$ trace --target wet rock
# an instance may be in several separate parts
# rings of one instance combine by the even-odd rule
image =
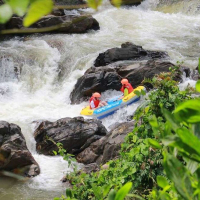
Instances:
[[[124,140],[125,136],[133,130],[135,122],[131,121],[132,122],[126,122],[117,124],[109,133],[108,135],[100,139],[93,143],[83,151],[79,154],[76,156],[77,161],[86,164],[90,164],[95,162],[97,165],[103,164],[112,159],[116,158],[119,154],[121,143],[125,141]]]
[[[30,28],[48,28],[51,27],[51,29],[48,29],[45,31],[42,31],[46,33],[50,32],[55,33],[84,33],[88,31],[89,30],[98,30],[99,28],[99,24],[96,19],[89,15],[74,16],[74,15],[69,16],[63,15],[65,16],[60,16],[48,15],[39,20],[37,23],[33,24]],[[12,17],[10,21],[5,25],[5,29],[13,29],[15,28],[23,30],[26,28],[23,27],[22,18],[18,17]],[[39,30],[35,29],[36,33],[40,31]],[[27,28],[25,29],[29,31],[29,28]]]
[[[51,14],[55,16],[64,16],[65,14],[64,9],[54,9]]]
[[[83,0],[54,0],[55,4],[58,5],[77,5],[84,4],[87,2]]]
[[[0,121],[0,170],[9,171],[11,171],[18,174],[23,176],[32,177],[37,175],[40,173],[40,169],[37,163],[27,148],[25,139],[21,132],[21,131],[20,127],[14,124],[3,121]]]
[[[134,121],[129,121],[131,122],[127,122],[121,123],[117,125],[110,131],[108,136],[104,147],[103,154],[101,162],[101,164],[103,164],[110,160],[115,158],[119,156],[119,152],[121,148],[121,145],[124,141],[125,136],[133,130],[135,123]]]
[[[145,78],[153,78],[154,75],[163,72],[168,72],[170,67],[174,66],[171,62],[160,61],[150,60],[152,61],[147,61],[137,62],[133,61],[132,64],[126,65],[111,66],[99,67],[92,67],[88,70],[87,70],[83,76],[79,78],[70,96],[71,102],[72,104],[79,103],[83,101],[88,99],[92,94],[97,91],[99,92],[103,92],[110,89],[117,90],[119,91],[121,87],[121,81],[120,83],[121,78],[128,78],[133,87],[137,87]]]
[[[105,52],[104,53],[100,53],[96,60],[95,59],[94,65],[95,67],[104,66],[117,61],[128,60],[143,60],[156,59],[167,58],[168,56],[169,55],[165,52],[159,51],[151,51],[145,50],[141,47],[143,46],[138,46],[132,43],[128,42],[121,45],[121,48],[115,48],[109,49]]]
[[[107,134],[107,131],[100,121],[93,119],[89,119],[85,120],[84,118],[80,117],[73,118],[66,118],[60,119],[54,122],[47,121],[43,121],[38,127],[35,132],[34,135],[36,142],[36,148],[38,153],[48,155],[53,155],[53,150],[58,150],[56,144],[57,143],[62,143],[65,150],[69,153],[76,155],[83,151],[85,149],[92,143],[100,139]]]
[[[99,163],[98,161],[100,156],[104,153],[103,152],[104,147],[107,137],[104,137],[100,139],[91,144],[90,145],[90,146],[86,148],[86,149],[76,156],[77,161],[81,163],[88,164],[96,162]]]
[[[93,172],[99,171],[100,168],[98,167],[100,166],[95,163],[90,163],[92,164],[85,165],[81,170],[81,172],[89,174]]]

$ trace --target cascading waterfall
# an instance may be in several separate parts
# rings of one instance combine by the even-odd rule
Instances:
[[[138,7],[131,7],[127,9],[117,9],[113,7],[106,2],[94,16],[100,24],[101,29],[98,31],[91,31],[85,34],[78,34],[66,35],[62,34],[39,36],[31,36],[24,39],[16,38],[6,41],[0,43],[0,119],[17,124],[21,127],[29,149],[41,168],[41,174],[26,183],[21,183],[8,179],[0,182],[0,199],[18,200],[19,199],[51,199],[55,196],[59,196],[63,192],[64,188],[59,181],[65,173],[71,170],[63,160],[59,157],[50,157],[36,154],[35,143],[33,136],[34,127],[38,120],[56,120],[65,117],[72,117],[79,116],[81,108],[88,103],[84,102],[78,105],[70,105],[70,101],[69,96],[78,78],[83,75],[86,70],[93,65],[93,62],[99,53],[104,51],[109,48],[119,46],[124,42],[129,41],[142,46],[146,49],[167,51],[171,57],[171,62],[184,61],[184,64],[193,68],[197,66],[197,61],[200,54],[199,42],[200,40],[200,18],[198,14],[198,1],[182,1],[178,5],[175,1],[155,0],[146,0]],[[103,120],[103,124],[108,128],[112,123],[125,121],[127,116],[133,113],[139,104],[134,104],[129,107],[122,109],[115,114]],[[185,11],[186,5],[191,5],[190,12]],[[114,96],[118,91],[110,91]],[[104,92],[106,98],[109,92]],[[164,14],[165,11],[172,14]],[[179,10],[173,8],[177,6]],[[91,12],[90,8],[87,12]],[[187,80],[189,84],[191,80]],[[171,9],[166,10],[167,7]]]

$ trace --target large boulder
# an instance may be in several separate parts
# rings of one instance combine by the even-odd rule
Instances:
[[[143,60],[158,59],[167,58],[168,56],[169,55],[165,52],[159,51],[151,51],[145,50],[141,47],[143,46],[138,46],[132,43],[128,42],[127,42],[123,44],[122,43],[121,48],[115,48],[109,49],[105,52],[104,53],[100,53],[98,57],[96,59],[94,63],[94,66],[98,67],[101,66],[105,66],[109,64],[117,61],[128,60]]]
[[[20,127],[14,124],[3,121],[0,121],[0,170],[11,171],[15,173],[17,173],[23,176],[32,177],[37,175],[40,173],[40,169],[37,163],[27,148],[25,139],[21,132],[21,131]]]
[[[168,72],[170,67],[174,66],[171,62],[161,61],[150,60],[152,61],[134,62],[130,65],[120,65],[113,67],[114,66],[96,67],[92,67],[88,70],[87,70],[83,76],[79,78],[70,96],[71,102],[72,104],[79,103],[82,101],[87,100],[93,93],[97,91],[99,92],[103,92],[110,89],[120,90],[121,86],[121,81],[120,83],[121,78],[128,78],[133,87],[137,87],[145,78],[153,78],[154,75],[163,72]]]
[[[48,33],[46,32],[59,33],[84,33],[91,29],[94,30],[98,30],[99,28],[99,24],[96,19],[95,19],[90,15],[83,15],[79,16],[69,15],[59,16],[49,15],[44,17],[30,27],[31,28],[36,28],[35,31],[36,33],[41,31],[38,29],[39,28],[49,28],[47,29],[42,31],[43,32]],[[23,25],[22,18],[18,17],[12,17],[8,23],[7,22],[4,29],[19,29],[23,31],[25,30],[29,31],[29,28],[24,29]],[[25,34],[25,32],[22,33]]]
[[[76,155],[81,152],[85,149],[92,143],[100,139],[107,134],[106,128],[102,125],[101,121],[94,119],[85,119],[82,117],[76,117],[74,118],[66,118],[60,119],[54,122],[46,121],[41,122],[34,134],[36,142],[36,148],[38,153],[48,155],[53,155],[53,150],[57,151],[58,149],[55,143],[62,143],[65,150],[69,153]]]
[[[131,122],[126,122],[117,124],[117,125],[112,128],[108,135],[98,140],[93,143],[83,151],[77,155],[76,159],[78,160],[76,161],[86,164],[97,163],[98,165],[103,164],[110,160],[115,158],[118,157],[120,149],[121,149],[121,145],[124,141],[125,136],[133,130],[135,122],[133,121],[129,121]]]

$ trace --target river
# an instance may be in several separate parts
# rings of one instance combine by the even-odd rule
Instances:
[[[88,103],[84,102],[78,105],[70,105],[70,101],[69,96],[77,80],[93,63],[98,54],[110,48],[119,46],[124,42],[128,41],[143,46],[144,49],[153,50],[162,50],[168,52],[172,62],[183,61],[185,65],[195,68],[200,54],[200,4],[198,0],[188,1],[183,1],[163,0],[145,0],[140,6],[136,7],[124,8],[118,9],[113,7],[107,2],[93,15],[100,24],[100,31],[91,31],[86,34],[76,34],[68,35],[62,34],[38,36],[31,36],[24,39],[16,38],[6,41],[0,43],[0,120],[4,120],[19,125],[26,139],[27,145],[42,170],[40,175],[26,182],[21,182],[11,179],[7,179],[0,177],[0,200],[49,200],[56,196],[60,196],[65,190],[60,181],[64,174],[71,171],[66,162],[60,157],[50,157],[37,154],[33,134],[36,123],[34,121],[46,119],[52,121],[65,117],[72,117],[79,116],[81,108]],[[133,104],[133,105],[118,112],[112,116],[103,120],[103,124],[107,127],[117,121],[122,121],[126,120],[126,116],[132,113],[136,109],[139,104]],[[14,70],[19,72],[16,78]],[[90,8],[87,12],[92,12]],[[103,95],[108,95],[108,92]]]

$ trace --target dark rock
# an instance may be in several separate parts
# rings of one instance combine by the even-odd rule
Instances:
[[[11,171],[15,173],[17,173],[23,176],[32,177],[38,175],[40,172],[39,166],[27,148],[25,139],[21,132],[21,131],[20,127],[14,124],[10,124],[4,121],[0,121],[0,170]]]
[[[141,83],[144,79],[145,78],[153,78],[154,75],[163,72],[168,72],[170,67],[174,66],[172,63],[168,62],[150,60],[152,61],[144,62],[132,62],[132,65],[119,66],[115,67],[109,66],[101,67],[95,68],[97,67],[92,67],[88,70],[87,70],[83,76],[79,78],[70,96],[71,102],[72,104],[79,103],[82,101],[87,100],[92,94],[92,93],[97,91],[99,92],[103,92],[110,89],[119,90],[120,90],[121,86],[121,82],[120,81],[122,77],[125,78],[125,76],[129,80],[133,87],[136,87],[141,84]]]
[[[132,43],[131,43],[128,42],[121,45],[121,48],[115,48],[109,49],[105,52],[104,53],[100,53],[94,63],[94,66],[98,67],[101,66],[105,66],[109,64],[117,61],[128,60],[143,60],[156,59],[167,58],[168,56],[169,55],[165,52],[157,51],[149,51],[145,50],[140,46],[138,46]]]
[[[87,71],[85,73],[81,78],[79,78],[75,86],[75,87],[70,96],[71,102],[72,104],[77,103],[79,103],[84,100],[85,100],[92,95],[91,94],[97,91],[100,92],[102,92],[106,90],[111,89],[119,90],[121,85],[119,76],[115,70],[116,69],[108,68],[110,67],[102,68],[96,68],[92,67]]]
[[[83,0],[54,0],[55,4],[58,5],[77,5],[84,4],[87,2]]]
[[[64,16],[65,14],[64,9],[54,9],[51,14],[55,16]]]
[[[80,117],[76,117],[74,118],[66,118],[60,119],[55,122],[44,121],[39,125],[34,134],[36,142],[36,146],[37,152],[42,154],[49,155],[53,155],[53,150],[58,150],[56,144],[58,142],[63,144],[63,148],[69,153],[76,155],[81,152],[85,149],[92,143],[100,139],[107,134],[106,128],[102,125],[100,121],[93,119],[84,120],[84,118]]]
[[[84,33],[88,31],[89,30],[98,30],[99,28],[99,24],[96,19],[89,15],[73,16],[75,15],[67,16],[58,16],[48,15],[39,20],[37,23],[33,24],[30,28],[36,28],[35,33],[39,32],[39,28],[47,28],[51,27],[51,30],[47,30],[42,32],[49,33],[47,32],[58,33]],[[29,28],[24,29],[26,28],[23,27],[22,18],[18,17],[12,17],[10,21],[5,25],[4,29],[13,29],[15,28],[23,30],[29,30]]]
[[[133,130],[135,122],[131,121],[132,122],[126,122],[117,124],[109,133],[108,135],[96,141],[79,154],[76,156],[77,161],[86,164],[90,164],[95,162],[97,165],[103,164],[112,159],[116,158],[119,154],[120,149],[121,145],[124,141],[125,136]]]
[[[109,132],[104,148],[103,154],[101,162],[101,164],[103,164],[110,160],[115,158],[119,156],[119,152],[121,148],[121,145],[124,141],[125,136],[133,130],[135,123],[134,121],[129,121],[131,122],[127,122],[121,123],[117,125]]]
[[[92,164],[85,165],[81,170],[81,172],[89,174],[93,172],[99,171],[99,165],[98,165],[95,163],[90,163]]]
[[[196,81],[200,79],[200,74],[199,76],[198,70],[192,70],[191,75],[190,73],[190,77],[194,80],[196,80]]]
[[[5,29],[21,29],[23,26],[23,19],[19,17],[13,17],[9,20],[10,21],[5,24]]]
[[[104,137],[98,140],[93,143],[83,151],[76,156],[77,161],[85,164],[88,164],[93,163],[98,161],[96,160],[100,157],[99,156],[103,154],[104,145],[107,138],[108,137]]]

